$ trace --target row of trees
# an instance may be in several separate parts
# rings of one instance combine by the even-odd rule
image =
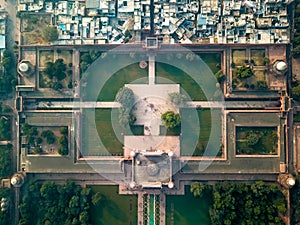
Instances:
[[[126,87],[124,87],[120,89],[116,96],[116,101],[120,103],[121,105],[121,107],[119,109],[119,122],[121,126],[125,128],[129,125],[134,123],[136,119],[135,117],[131,115],[131,111],[133,106],[135,102],[134,94],[132,90]]]
[[[0,224],[3,225],[7,225],[11,224],[11,220],[9,210],[10,212],[9,208],[3,211],[1,209],[0,214]],[[0,196],[1,198],[5,198],[8,203],[9,205],[11,201],[10,198],[10,189],[8,188],[0,188]]]
[[[291,203],[292,209],[291,224],[300,224],[300,176],[298,175],[297,177],[295,186],[291,189]]]
[[[266,184],[261,181],[249,185],[242,183],[219,182],[212,186],[203,184],[196,182],[192,184],[190,189],[196,198],[197,197],[203,195],[204,193],[212,196],[213,202],[209,211],[212,224],[217,225],[245,224],[249,225],[253,224],[284,224],[281,218],[286,212],[286,201],[285,197],[276,184]]]
[[[1,116],[1,113],[0,115],[0,141],[3,140],[10,140],[11,136],[11,121],[10,117],[6,116]]]
[[[3,54],[1,64],[3,67],[3,71],[0,67],[0,94],[3,96],[10,94],[14,89],[15,85],[17,84],[17,80],[15,76],[16,72],[15,71],[15,62],[13,53],[7,50],[3,52]]]
[[[0,145],[0,153],[1,151],[0,158],[0,179],[9,177],[11,174],[11,157],[12,145],[10,144],[6,145]],[[1,191],[1,187],[0,189]]]
[[[60,138],[59,136],[58,142],[60,145],[58,149],[58,153],[62,155],[67,155],[68,153],[68,128],[66,127],[62,127],[61,129],[60,127],[60,132],[62,136]]]
[[[92,51],[84,53],[80,56],[80,66],[81,72],[85,72],[88,67],[101,55],[101,52],[92,50]]]
[[[92,194],[91,189],[78,186],[71,182],[68,182],[63,185],[58,185],[52,182],[47,182],[42,184],[37,182],[30,184],[28,193],[24,195],[22,202],[19,207],[21,216],[19,223],[19,225],[29,225],[33,224],[48,225],[86,225],[90,224],[90,219],[89,212],[91,205]]]
[[[295,6],[294,23],[294,27],[296,31],[295,32],[294,34],[293,49],[292,53],[295,58],[298,58],[300,55],[300,0],[296,0],[295,3],[296,3]]]

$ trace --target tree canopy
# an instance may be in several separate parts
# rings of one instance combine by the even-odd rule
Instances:
[[[237,68],[236,70],[236,74],[238,78],[243,79],[250,77],[253,75],[253,72],[250,67],[244,65],[242,66]]]
[[[47,62],[46,65],[46,70],[45,68],[44,72],[49,78],[50,79],[56,78],[59,81],[64,80],[62,79],[66,78],[66,68],[67,68],[65,63],[64,63],[63,59],[59,58],[54,63],[52,62]]]
[[[292,88],[292,95],[293,99],[299,101],[300,99],[300,85],[296,85],[298,86]]]
[[[135,121],[134,120],[130,114],[132,108],[135,102],[134,94],[132,90],[126,87],[124,87],[120,89],[116,96],[116,101],[120,103],[121,104],[121,108],[119,108],[119,123],[124,127],[126,127],[131,121]]]
[[[88,188],[83,188],[74,184],[73,182],[68,182],[63,185],[58,185],[52,182],[40,183],[35,183],[30,184],[28,193],[23,198],[22,203],[19,205],[21,217],[19,224],[27,225],[36,224],[66,224],[64,225],[80,224],[84,225],[90,224],[90,219],[89,214],[91,198],[91,190]]]
[[[0,152],[1,150],[0,159],[0,179],[4,178],[8,178],[11,174],[11,153],[12,145],[0,145]]]
[[[170,111],[168,111],[163,114],[162,114],[161,118],[163,123],[167,128],[167,129],[171,129],[179,125],[180,125],[181,121],[180,120],[180,115],[175,113],[176,112]]]

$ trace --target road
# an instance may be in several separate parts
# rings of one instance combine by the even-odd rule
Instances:
[[[16,7],[17,3],[16,0],[0,0],[0,4],[6,11],[8,15],[6,27],[6,49],[9,51],[14,52],[14,48],[15,42],[20,40],[20,33],[19,29],[20,25],[20,20],[16,16]],[[12,122],[12,137],[11,141],[13,145],[12,158],[12,171],[14,174],[17,170],[17,154],[18,144],[17,129],[18,127],[16,121],[16,112],[10,114]],[[11,225],[18,224],[19,216],[18,206],[19,204],[19,190],[16,188],[14,188],[12,199],[10,209],[11,221]],[[15,96],[14,92],[10,99],[2,102],[14,108],[13,100]],[[14,75],[17,75],[16,70]]]

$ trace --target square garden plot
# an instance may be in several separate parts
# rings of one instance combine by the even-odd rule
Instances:
[[[236,126],[236,154],[239,155],[276,155],[278,152],[278,127],[252,127]]]

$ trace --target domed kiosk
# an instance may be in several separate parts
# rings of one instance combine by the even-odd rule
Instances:
[[[21,64],[20,62],[18,69],[19,67],[19,69],[22,73],[26,73],[28,71],[29,67],[27,63],[23,62]]]
[[[24,182],[24,178],[23,174],[17,173],[19,174],[15,174],[11,179],[11,184],[15,187],[20,187],[22,186]]]
[[[276,61],[273,66],[273,71],[278,75],[284,75],[287,71],[288,68],[287,63],[281,60],[280,61]]]
[[[18,66],[17,70],[18,68],[18,73],[22,76],[29,76],[34,72],[34,68],[30,62],[29,61],[21,60],[23,61],[19,62]]]
[[[278,183],[279,183],[284,187],[288,189],[291,188],[295,185],[296,181],[294,177],[290,174],[280,174],[278,177]]]

